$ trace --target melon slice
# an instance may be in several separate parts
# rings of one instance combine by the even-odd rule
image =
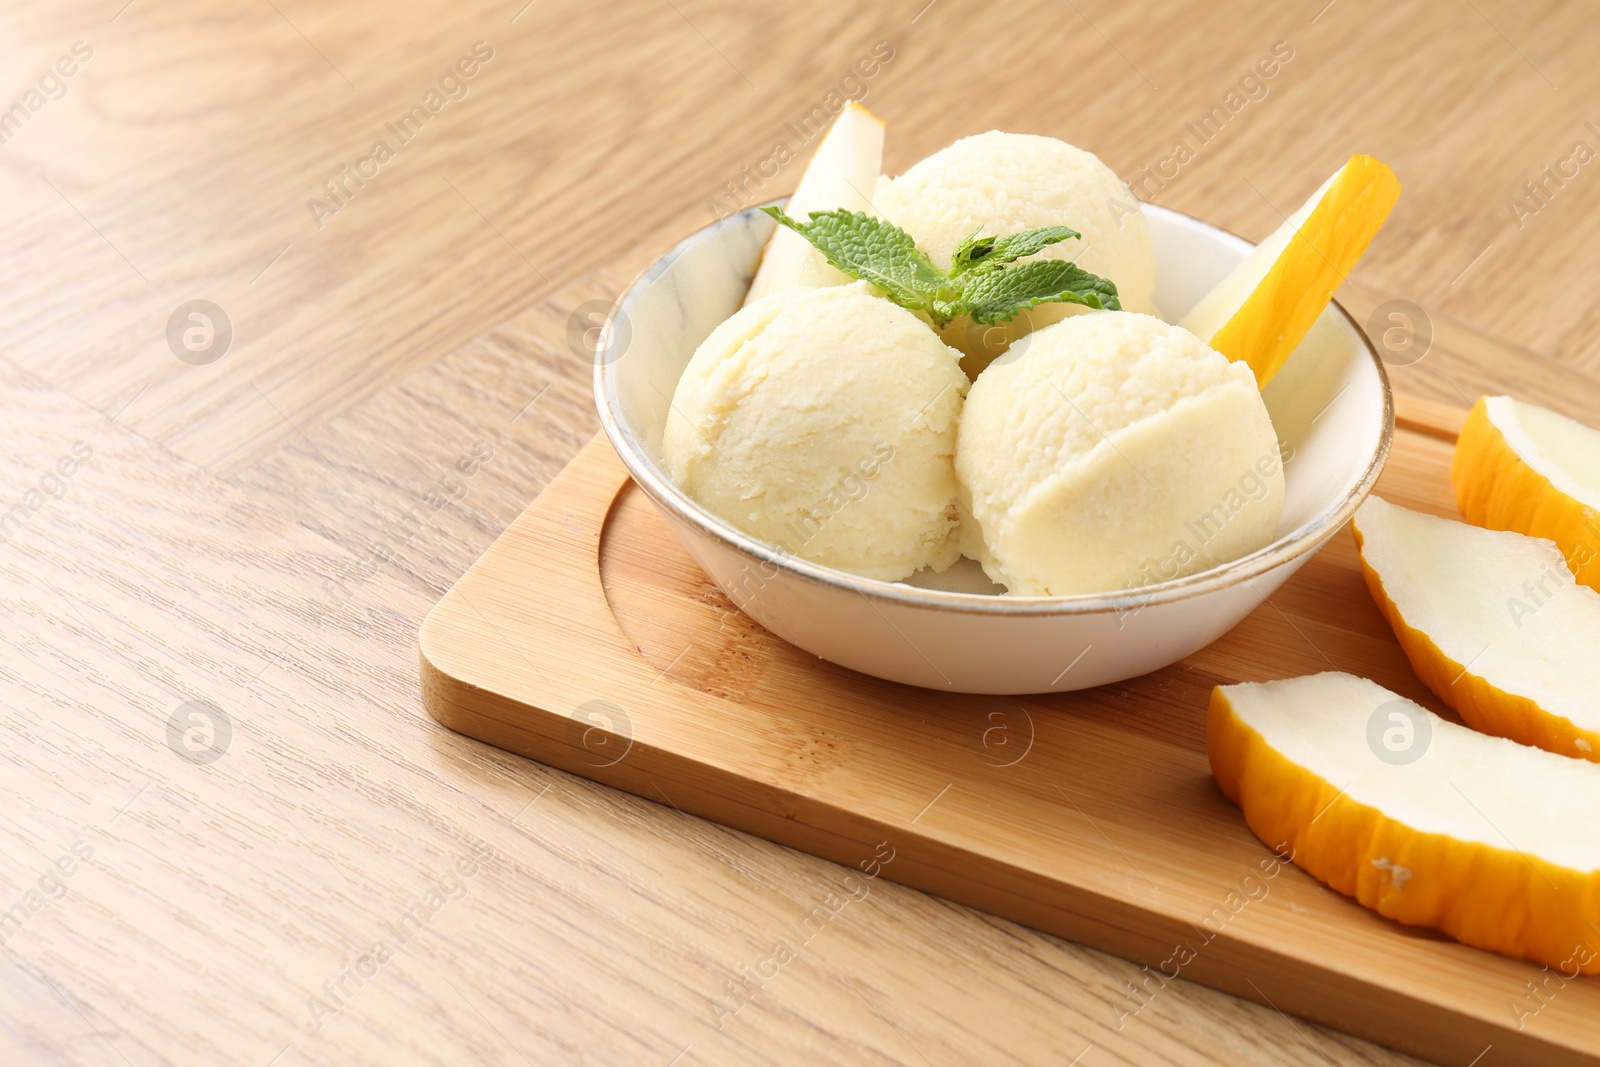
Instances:
[[[798,220],[808,219],[813,211],[841,209],[871,214],[871,201],[881,170],[885,124],[862,105],[851,101],[841,111],[819,145],[786,206],[786,213]],[[744,304],[776,292],[846,284],[854,280],[831,265],[811,243],[788,227],[777,226],[769,239]]]
[[[1600,594],[1575,582],[1554,542],[1511,532],[1493,531],[1407,509],[1370,496],[1351,523],[1369,588],[1421,680],[1473,728],[1565,755],[1600,761]]]
[[[1471,730],[1440,717],[1364,678],[1331,672],[1271,682],[1219,686],[1213,691],[1208,718],[1208,746],[1213,774],[1222,791],[1239,806],[1254,834],[1323,882],[1391,919],[1441,930],[1463,943],[1559,968],[1566,973],[1600,973],[1600,840],[1592,825],[1600,806],[1600,768]]]
[[[1503,396],[1487,396],[1476,402],[1459,437],[1451,469],[1461,513],[1473,524],[1550,539],[1560,547],[1569,568],[1584,585],[1600,591],[1600,432],[1552,411]]]
[[[1263,389],[1297,347],[1385,221],[1401,190],[1392,169],[1370,156],[1356,155],[1237,267],[1198,302],[1179,324],[1234,361],[1245,361],[1255,373],[1258,386]]]

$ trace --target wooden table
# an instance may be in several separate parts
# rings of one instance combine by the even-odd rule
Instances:
[[[582,331],[636,269],[724,205],[787,192],[800,167],[772,162],[830,93],[865,94],[890,127],[887,167],[894,172],[957,136],[996,127],[1057,135],[1095,150],[1150,198],[1259,238],[1354,150],[1385,158],[1407,184],[1399,209],[1342,295],[1361,318],[1393,298],[1423,307],[1435,336],[1425,359],[1393,370],[1398,390],[1459,402],[1503,388],[1594,421],[1600,330],[1600,163],[1577,164],[1574,144],[1600,151],[1600,21],[1580,4],[1446,3],[974,3],[719,5],[697,0],[426,0],[400,5],[65,0],[0,11],[0,405],[0,552],[4,737],[0,784],[0,1063],[674,1063],[678,1062],[1400,1063],[1406,1057],[1180,981],[1120,1028],[1115,1007],[1134,965],[882,882],[718,1027],[717,1003],[784,926],[836,886],[842,869],[470,742],[432,724],[418,704],[415,631],[426,610],[595,430]],[[1244,81],[1278,42],[1293,55],[1268,79]],[[1204,144],[1189,127],[1221,105]]]

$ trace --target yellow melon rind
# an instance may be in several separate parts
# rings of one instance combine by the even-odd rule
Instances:
[[[1459,436],[1452,463],[1451,474],[1461,512],[1470,523],[1491,529],[1506,530],[1555,541],[1579,583],[1600,592],[1600,514],[1562,491],[1518,454],[1487,414],[1486,398],[1480,398],[1474,405]]]
[[[1473,729],[1562,755],[1600,762],[1600,733],[1580,728],[1569,719],[1548,711],[1533,700],[1501,689],[1444,653],[1426,633],[1409,625],[1385,589],[1381,578],[1362,555],[1360,564],[1369,592],[1391,628],[1419,679]],[[1358,550],[1364,545],[1358,524],[1351,523]]]
[[[1264,388],[1295,350],[1386,219],[1400,193],[1400,184],[1390,168],[1369,155],[1353,156],[1243,306],[1209,339],[1210,346],[1233,359],[1246,361],[1256,375],[1258,387]]]
[[[1207,743],[1213,774],[1224,794],[1241,808],[1250,831],[1319,880],[1386,917],[1408,925],[1437,929],[1463,944],[1573,972],[1600,975],[1600,872],[1577,872],[1519,852],[1419,831],[1345,795],[1341,788],[1287,759],[1238,716],[1221,686],[1213,690],[1208,713]],[[1393,872],[1398,866],[1410,872],[1397,889]]]

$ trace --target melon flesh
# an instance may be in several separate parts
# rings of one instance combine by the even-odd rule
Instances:
[[[884,136],[884,123],[864,107],[852,101],[844,107],[819,145],[786,206],[786,213],[798,221],[808,220],[812,212],[839,209],[872,214],[871,200],[880,174]],[[785,226],[778,226],[768,241],[744,304],[777,292],[848,284],[854,280],[828,263],[825,257],[804,237]]]
[[[1381,227],[1401,191],[1392,169],[1370,156],[1355,155],[1191,310],[1180,324],[1232,360],[1248,362],[1260,385],[1263,389],[1297,347]]]
[[[1211,290],[1184,316],[1181,325],[1208,342],[1241,308],[1262,283],[1271,269],[1283,256],[1293,238],[1303,227],[1314,209],[1322,200],[1338,176],[1337,172],[1325,181],[1304,204],[1270,235],[1254,247],[1251,253]]]
[[[1452,476],[1462,514],[1473,524],[1554,540],[1579,582],[1600,591],[1600,432],[1549,410],[1502,396],[1486,396],[1475,404],[1460,434],[1452,464]]]
[[[1422,680],[1473,727],[1570,756],[1600,760],[1600,593],[1576,583],[1555,543],[1509,531],[1495,531],[1406,509],[1371,496],[1354,517],[1353,525],[1369,585]]]
[[[1486,413],[1508,441],[1529,464],[1545,474],[1558,489],[1591,508],[1600,510],[1600,432],[1558,413],[1505,396],[1485,398]]]
[[[1398,921],[1437,928],[1465,943],[1565,969],[1599,973],[1600,839],[1592,824],[1600,806],[1600,767],[1483,734],[1442,718],[1367,679],[1331,672],[1283,680],[1216,687],[1208,721],[1208,743],[1214,776],[1224,793],[1240,806],[1252,831],[1269,846],[1291,850],[1293,862],[1332,887]],[[1419,758],[1404,764],[1383,759],[1368,736],[1375,714],[1385,729],[1413,717],[1426,723],[1413,737],[1428,735]]]

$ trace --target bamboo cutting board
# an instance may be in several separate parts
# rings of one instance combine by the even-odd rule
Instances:
[[[1107,1008],[1109,1023],[1126,1027],[1178,976],[1445,1063],[1557,1065],[1600,1062],[1600,981],[1560,977],[1382,919],[1275,858],[1211,782],[1204,746],[1205,707],[1212,685],[1337,669],[1360,674],[1445,713],[1414,676],[1363,586],[1350,533],[1342,532],[1270,600],[1225,637],[1179,664],[1123,684],[1077,693],[1028,698],[949,695],[869,679],[796,650],[747,620],[706,578],[628,477],[607,442],[597,436],[445,596],[425,620],[420,637],[423,694],[430,714],[452,729],[520,754],[847,865],[858,884],[883,876],[1146,964],[1140,980]],[[1406,505],[1455,516],[1447,466],[1464,411],[1401,399],[1394,452],[1376,492]],[[719,1011],[738,1012],[741,994],[732,987]]]

